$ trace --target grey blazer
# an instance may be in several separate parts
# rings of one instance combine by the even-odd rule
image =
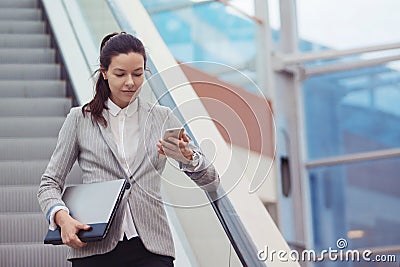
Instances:
[[[155,145],[163,132],[163,129],[169,128],[180,127],[179,121],[172,113],[170,109],[162,106],[154,106],[142,101],[139,97],[138,104],[140,137],[138,142],[138,152],[131,168],[133,176],[128,178],[132,186],[126,201],[129,205],[137,231],[146,248],[153,253],[174,257],[174,246],[160,192],[161,174],[165,166],[166,159],[159,156]],[[81,111],[81,106],[71,109],[59,133],[57,144],[46,170],[42,176],[38,194],[39,204],[48,219],[52,207],[64,204],[60,198],[64,187],[65,179],[76,159],[83,172],[83,183],[92,183],[127,178],[122,167],[117,159],[117,146],[114,141],[110,127],[104,127],[100,124],[92,121],[89,113],[84,117]],[[108,252],[115,248],[121,235],[121,228],[123,216],[123,207],[120,207],[106,238],[102,241],[89,243],[83,248],[77,249],[69,248],[68,259],[79,258]],[[216,190],[219,184],[219,177],[213,166],[204,162],[197,172],[186,174],[201,187],[205,190],[211,191]],[[104,110],[103,115],[108,123],[109,118],[108,111]],[[192,142],[191,147],[196,149]]]

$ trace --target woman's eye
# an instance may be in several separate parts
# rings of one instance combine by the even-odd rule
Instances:
[[[143,75],[143,73],[139,73],[141,74],[134,74],[134,76],[139,77]]]
[[[114,74],[118,77],[121,77],[125,74]]]

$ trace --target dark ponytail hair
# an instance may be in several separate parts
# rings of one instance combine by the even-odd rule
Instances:
[[[90,113],[92,121],[96,121],[100,123],[105,127],[107,127],[107,123],[102,114],[103,110],[108,109],[106,102],[109,97],[111,92],[109,86],[108,81],[104,79],[101,71],[106,71],[111,63],[112,57],[121,54],[127,54],[131,52],[137,53],[142,55],[144,59],[144,69],[146,69],[146,58],[147,60],[145,49],[143,43],[137,38],[132,35],[125,32],[119,33],[115,32],[105,36],[101,42],[100,51],[100,67],[94,74],[98,73],[97,80],[95,86],[95,95],[93,99],[82,107],[83,117],[86,113]]]

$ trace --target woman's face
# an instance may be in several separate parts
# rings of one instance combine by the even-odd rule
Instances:
[[[138,53],[131,52],[127,54],[120,54],[111,58],[111,62],[108,69],[106,71],[102,71],[103,77],[108,80],[108,83],[111,91],[110,98],[113,102],[121,108],[124,108],[129,105],[129,103],[135,99],[139,93],[144,80],[144,59],[142,55]]]

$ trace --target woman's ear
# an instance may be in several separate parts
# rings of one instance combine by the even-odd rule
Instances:
[[[107,76],[106,71],[101,71],[101,75],[102,75],[104,80],[107,80]]]
[[[104,80],[107,80],[107,74],[105,69],[100,65],[100,69],[101,75],[102,75]]]

